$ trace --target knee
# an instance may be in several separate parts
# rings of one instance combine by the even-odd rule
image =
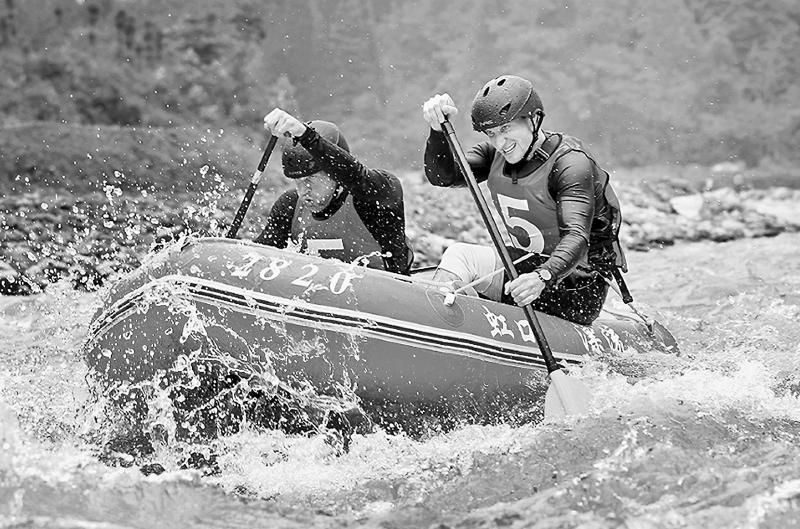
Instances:
[[[447,270],[458,275],[465,280],[469,280],[470,272],[475,272],[475,263],[480,260],[477,259],[483,248],[479,245],[461,242],[455,242],[444,250],[438,268]]]
[[[443,253],[439,264],[439,268],[451,269],[454,268],[458,269],[463,267],[470,260],[469,257],[474,252],[477,245],[461,242],[455,242],[446,248]]]
[[[444,250],[442,257],[449,256],[454,257],[467,255],[471,252],[475,252],[475,248],[479,248],[480,246],[475,244],[462,242],[455,242]]]
[[[469,281],[469,267],[466,265],[467,261],[466,257],[469,251],[467,243],[457,242],[447,247],[443,253],[433,279],[441,281],[461,280],[465,281]]]

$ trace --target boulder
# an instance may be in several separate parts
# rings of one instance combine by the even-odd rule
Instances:
[[[700,194],[694,194],[690,195],[678,196],[670,199],[669,202],[674,212],[688,219],[700,219],[704,204],[704,197]]]

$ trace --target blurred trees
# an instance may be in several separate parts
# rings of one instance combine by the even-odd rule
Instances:
[[[339,122],[355,151],[365,154],[368,162],[399,168],[419,166],[426,130],[418,114],[421,103],[433,93],[449,91],[462,111],[455,121],[467,141],[479,138],[469,131],[468,109],[473,95],[488,78],[513,72],[533,79],[544,101],[547,116],[544,127],[581,136],[609,163],[631,166],[658,163],[711,163],[735,157],[753,166],[765,160],[797,160],[800,140],[800,54],[800,4],[791,0],[601,0],[547,2],[540,0],[429,2],[422,0],[325,0],[196,0],[189,4],[175,0],[87,0],[81,3],[58,0],[4,0],[0,7],[0,56],[5,70],[0,82],[0,125],[43,120],[83,124],[235,127],[259,137],[261,116],[277,104],[308,119],[321,118]]]

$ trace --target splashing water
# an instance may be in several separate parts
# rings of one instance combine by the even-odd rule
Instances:
[[[582,379],[595,395],[591,415],[544,424],[480,426],[469,425],[418,439],[382,431],[355,435],[346,453],[324,436],[266,431],[251,424],[210,441],[156,442],[151,453],[137,459],[109,458],[103,427],[108,416],[90,389],[82,351],[92,313],[100,306],[104,293],[77,293],[64,281],[33,297],[0,299],[0,526],[61,527],[497,527],[791,527],[800,524],[800,287],[800,234],[785,234],[775,238],[678,246],[655,252],[631,255],[630,285],[635,296],[677,336],[682,354],[668,358],[653,352],[613,359],[592,359],[571,375]],[[213,467],[186,465],[190,456],[214,459]],[[147,420],[153,425],[171,415],[166,411]],[[199,321],[194,330],[208,329],[215,322]],[[151,403],[164,396],[153,389]]]

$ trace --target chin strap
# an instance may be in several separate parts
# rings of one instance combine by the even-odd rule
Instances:
[[[552,136],[546,138],[538,148],[533,149],[538,140],[542,122],[544,115],[541,113],[536,113],[541,117],[538,126],[534,124],[533,117],[531,117],[531,123],[534,127],[533,138],[529,146],[520,161],[514,164],[506,164],[503,171],[506,175],[512,177],[512,184],[517,184],[519,171],[523,168],[530,169],[530,163],[535,161],[537,163],[530,172],[534,171],[548,160],[555,148],[558,144]]]
[[[520,162],[516,164],[524,164],[530,161],[534,158],[539,158],[543,162],[549,158],[549,154],[540,147],[534,150],[534,146],[538,140],[538,129],[530,145],[524,154]]]
[[[530,116],[531,123],[534,129],[533,132],[533,138],[531,143],[522,158],[523,162],[529,161],[535,157],[541,159],[543,163],[549,158],[549,154],[541,147],[534,150],[534,146],[538,141],[544,114],[536,112],[540,117],[538,125],[534,124],[534,118]]]
[[[520,173],[524,171],[527,175],[537,170],[547,161],[558,146],[561,140],[561,135],[554,133],[547,137],[539,148],[533,149],[533,144],[529,147],[528,151],[521,161],[513,165],[506,163],[503,168],[503,175],[511,178],[513,184],[517,184]]]

